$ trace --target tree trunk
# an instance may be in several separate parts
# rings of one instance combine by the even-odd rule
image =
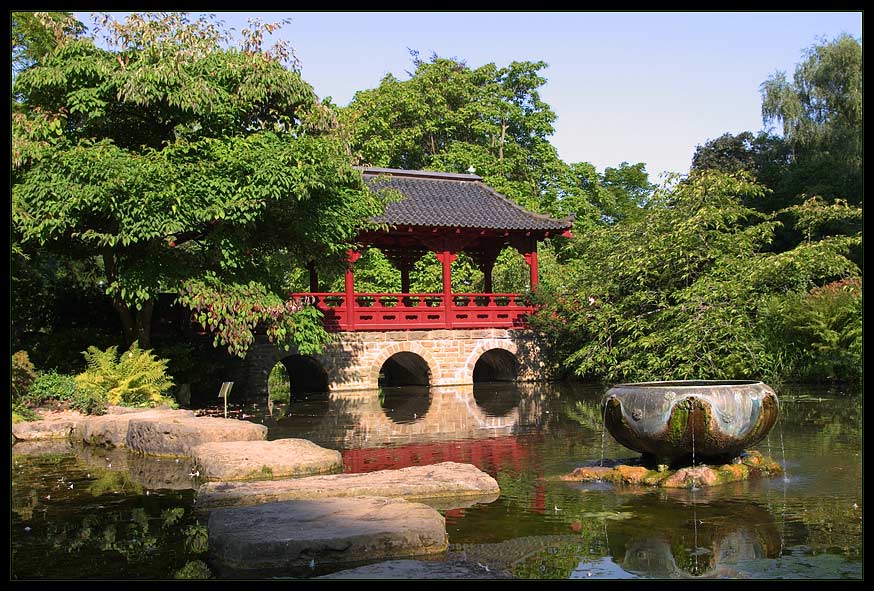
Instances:
[[[136,340],[142,349],[150,348],[151,336],[151,322],[155,302],[151,300],[143,304],[142,308],[136,313],[116,294],[112,299],[112,304],[118,313],[122,325],[125,343],[128,348]],[[107,282],[109,286],[118,279],[118,271],[116,259],[110,247],[103,247],[102,255]]]
[[[149,300],[143,304],[142,308],[136,313],[136,338],[141,349],[147,349],[151,348],[151,324],[154,307],[154,300]]]

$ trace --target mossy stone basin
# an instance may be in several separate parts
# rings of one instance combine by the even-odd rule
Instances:
[[[602,409],[606,428],[620,444],[648,456],[657,463],[675,465],[682,463],[721,460],[736,457],[740,452],[764,439],[777,420],[779,412],[779,403],[776,395],[770,387],[759,381],[700,381],[672,381],[619,384],[609,389],[602,400]]]

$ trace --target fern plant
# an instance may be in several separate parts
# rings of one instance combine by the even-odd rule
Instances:
[[[119,356],[117,346],[110,347],[104,351],[92,346],[83,352],[87,365],[86,371],[76,376],[76,387],[88,396],[105,400],[108,404],[139,407],[164,405],[175,406],[173,399],[165,395],[174,385],[171,377],[166,374],[167,361],[154,356],[150,350],[141,350],[136,342],[130,348]]]

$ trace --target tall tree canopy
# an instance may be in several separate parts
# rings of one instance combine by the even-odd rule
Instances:
[[[119,314],[127,340],[149,346],[151,315],[158,292],[173,292],[230,351],[243,356],[259,323],[279,342],[295,341],[303,351],[316,350],[326,337],[315,309],[286,303],[289,267],[318,256],[339,258],[369,217],[381,212],[381,200],[365,188],[337,135],[334,111],[319,102],[310,85],[302,79],[286,44],[265,48],[262,39],[281,25],[253,22],[237,41],[213,18],[190,19],[185,13],[133,14],[120,22],[105,14],[96,28],[105,35],[101,46],[93,37],[60,34],[55,45],[16,77],[13,92],[19,101],[12,120],[12,228],[24,248],[37,247],[95,261],[104,274],[105,290]]]
[[[775,251],[786,251],[804,242],[837,234],[852,236],[861,231],[862,177],[862,129],[861,46],[854,38],[844,35],[831,42],[824,41],[804,51],[805,60],[797,66],[793,81],[789,81],[784,72],[777,72],[761,85],[763,122],[769,126],[780,123],[782,136],[769,131],[726,134],[698,146],[693,157],[692,171],[716,170],[733,173],[743,170],[753,174],[757,182],[767,188],[764,197],[746,203],[759,211],[777,214],[783,225],[777,229],[772,247]],[[852,258],[861,264],[861,250],[854,247]]]
[[[765,191],[744,172],[733,175],[709,170],[692,174],[682,182],[661,187],[639,219],[597,228],[568,245],[571,255],[564,269],[565,282],[540,295],[547,303],[536,324],[555,340],[555,345],[568,370],[582,377],[614,380],[780,378],[792,377],[811,350],[819,349],[839,362],[818,377],[857,379],[848,368],[861,368],[861,298],[851,282],[845,295],[839,287],[831,290],[848,298],[837,325],[830,316],[813,313],[829,309],[826,303],[813,304],[805,295],[812,290],[814,302],[824,301],[817,290],[820,286],[859,277],[859,268],[845,256],[860,237],[836,236],[803,243],[784,253],[767,252],[766,248],[780,222],[743,204],[761,197]],[[799,340],[788,344],[786,320],[793,313],[810,321],[801,342],[799,326],[793,332]]]
[[[807,49],[804,54],[805,60],[796,67],[792,81],[788,80],[784,72],[777,72],[762,84],[762,113],[765,124],[775,123],[782,126],[783,135],[791,148],[796,165],[792,170],[795,192],[819,196],[830,199],[841,198],[856,206],[862,203],[862,44],[851,36],[844,34],[830,42],[824,41]]]
[[[361,164],[384,167],[465,172],[472,168],[491,186],[527,208],[557,216],[576,215],[578,226],[599,222],[601,214],[595,204],[598,199],[595,193],[604,189],[604,178],[596,173],[591,165],[571,166],[561,160],[550,140],[555,131],[556,113],[540,98],[540,88],[547,82],[541,72],[548,66],[543,62],[513,62],[503,68],[491,63],[474,69],[459,60],[433,56],[427,62],[413,52],[414,70],[406,81],[387,74],[377,88],[358,92],[341,114],[353,155]],[[630,194],[637,198],[636,189],[651,190],[641,163],[636,170],[644,176]],[[628,181],[631,167],[614,169]],[[602,195],[609,209],[616,199]]]

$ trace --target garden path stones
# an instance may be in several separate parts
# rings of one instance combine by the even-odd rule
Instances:
[[[494,500],[501,491],[494,478],[472,465],[453,462],[444,462],[438,464],[364,473],[325,475],[283,480],[243,482],[208,482],[200,486],[197,493],[196,508],[202,510],[231,506],[244,506],[296,499],[317,499],[329,497],[367,496],[398,497],[413,500],[477,497],[487,502]]]
[[[37,441],[53,439],[60,439],[69,438],[72,432],[82,423],[83,419],[80,414],[78,417],[71,414],[59,416],[42,420],[14,423],[12,426],[12,434],[15,440],[20,441]]]
[[[238,441],[205,443],[192,448],[192,456],[201,480],[260,480],[322,474],[341,471],[343,466],[342,457],[339,451],[326,449],[306,439],[283,439],[271,441]]]
[[[134,409],[118,407],[110,407],[105,415],[88,416],[83,419],[73,431],[72,435],[74,440],[79,440],[90,445],[108,447],[126,447],[130,422],[134,420],[169,418],[194,418],[194,413],[190,410],[175,410],[166,408],[156,409]]]
[[[194,447],[205,443],[221,441],[254,441],[266,439],[268,427],[243,420],[208,417],[157,417],[141,418],[134,416],[129,422],[126,444],[131,450],[152,455],[179,456],[190,456]]]
[[[291,574],[318,565],[438,554],[444,552],[449,545],[443,517],[432,507],[395,498],[369,497],[349,497],[289,501],[215,510],[209,516],[208,524],[210,557],[220,576],[228,576],[229,572],[244,575]]]

